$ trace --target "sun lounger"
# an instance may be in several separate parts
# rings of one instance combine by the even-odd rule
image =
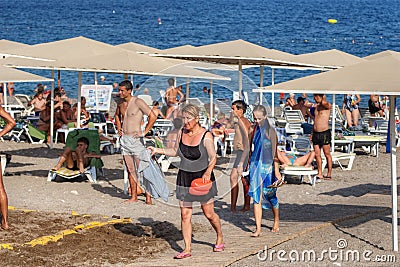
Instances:
[[[168,132],[172,130],[174,126],[172,122],[170,120],[166,119],[157,119],[153,126],[154,134],[159,137],[163,138],[167,136]]]
[[[27,123],[29,124],[24,125],[21,133],[24,134],[25,134],[29,141],[33,144],[41,144],[47,141],[47,132],[43,131],[40,130],[36,128],[31,124]]]
[[[301,180],[301,184],[302,182],[303,184],[304,176],[308,176],[309,182],[312,186],[315,186],[316,180],[315,181],[315,176],[318,172],[318,170],[311,168],[313,167],[299,166],[287,166],[285,167],[280,169],[280,171],[282,175],[282,179],[285,180],[285,175],[288,175],[299,176]]]
[[[1,162],[1,167],[2,175],[4,175],[7,162],[7,158],[5,154],[0,154]]]
[[[69,132],[66,142],[66,147],[69,147],[73,150],[75,150],[77,145],[77,140],[82,137],[86,137],[89,141],[89,146],[86,152],[93,152],[100,155],[100,139],[99,134],[97,130],[89,130],[77,129]],[[88,178],[90,182],[97,183],[97,172],[98,170],[102,176],[104,171],[102,170],[103,164],[102,160],[99,158],[92,158],[89,166],[88,166],[83,174]],[[50,170],[48,174],[48,181],[56,180],[57,175],[67,179],[77,178],[80,174],[79,171],[72,171],[65,168],[61,168],[60,170]]]
[[[79,177],[83,175],[87,177],[90,182],[95,183],[97,182],[97,178],[96,169],[95,167],[90,167],[86,168],[84,173],[82,175],[79,170],[71,170],[65,167],[63,167],[56,171],[54,170],[49,170],[47,181],[51,181],[55,180],[57,176],[59,176],[65,179],[73,179]]]
[[[22,116],[26,116],[33,115],[34,113],[34,106],[29,106],[29,101],[31,101],[30,97],[28,95],[22,94],[15,94],[14,96],[16,101],[20,104],[23,109],[21,109],[22,113]]]
[[[226,156],[226,153],[228,145],[229,145],[230,149],[230,153],[233,153],[233,145],[235,133],[233,132],[227,132],[224,141],[224,145],[222,153],[223,156]]]
[[[334,151],[336,152],[331,152],[332,160],[333,164],[334,163],[340,164],[339,165],[342,170],[351,170],[356,154],[354,153],[348,153],[338,152]],[[322,152],[322,169],[325,169],[327,162],[324,154]],[[342,162],[345,160],[349,160],[348,161],[347,167],[344,167]]]
[[[352,149],[354,152],[354,147],[363,147],[367,152],[372,154],[373,156],[378,157],[379,153],[379,144],[380,142],[384,142],[386,140],[386,136],[376,136],[360,135],[356,135],[354,136],[343,136],[347,139],[353,139],[353,149]]]
[[[285,129],[287,134],[303,134],[304,132],[302,126],[302,125],[305,121],[305,120],[300,110],[285,110],[284,114],[286,121]]]

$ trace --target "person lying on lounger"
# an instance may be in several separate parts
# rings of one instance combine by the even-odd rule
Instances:
[[[278,158],[282,167],[291,166],[301,166],[312,167],[311,163],[314,161],[315,157],[315,152],[311,151],[306,154],[302,156],[298,156],[290,153],[285,153],[285,152],[278,149]]]
[[[59,170],[62,166],[65,161],[66,163],[66,167],[71,170],[78,170],[82,173],[85,173],[85,168],[89,166],[91,158],[100,158],[100,155],[93,153],[87,153],[87,149],[89,146],[89,141],[86,137],[82,137],[78,139],[77,144],[75,151],[73,151],[70,147],[66,147],[63,154],[59,157],[61,158],[55,167],[53,167],[53,170]]]

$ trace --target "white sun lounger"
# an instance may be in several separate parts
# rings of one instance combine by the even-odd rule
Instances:
[[[285,180],[285,175],[291,175],[300,176],[301,180],[301,183],[303,183],[304,176],[308,176],[309,182],[312,186],[315,186],[316,180],[315,175],[319,174],[318,173],[318,170],[311,168],[313,167],[299,166],[287,166],[285,167],[280,169],[280,171],[282,175],[282,179]]]
[[[50,170],[48,174],[48,178],[47,181],[51,181],[55,180],[57,176],[59,176],[65,179],[71,179],[76,178],[82,175],[79,170],[75,170],[75,171],[69,169],[65,167],[63,167],[56,171],[54,170]],[[85,172],[82,174],[87,177],[89,181],[93,183],[97,183],[97,180],[96,167],[92,166],[85,169]]]
[[[334,151],[336,152],[331,152],[332,160],[333,163],[338,163],[342,170],[351,170],[356,154],[354,153],[346,153],[340,152]],[[322,154],[322,169],[325,169],[327,162],[325,157],[326,156]],[[348,162],[347,167],[344,167],[342,161],[344,160],[348,160]]]

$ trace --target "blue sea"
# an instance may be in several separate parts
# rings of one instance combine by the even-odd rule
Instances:
[[[123,0],[63,0],[44,1],[0,0],[0,38],[30,44],[55,41],[78,36],[83,36],[114,45],[129,42],[135,42],[162,49],[188,44],[196,46],[238,39],[242,39],[262,46],[295,54],[299,54],[331,49],[337,49],[361,57],[388,49],[400,52],[400,0],[270,0],[230,1],[226,0],[210,1],[201,0],[191,1],[166,0],[162,1],[142,0],[129,1]],[[215,81],[213,85],[215,98],[232,98],[232,91],[237,90],[237,72],[214,71],[214,73],[231,77],[231,83]],[[134,82],[149,88],[154,99],[159,97],[158,91],[167,88],[167,77],[161,78],[134,76]],[[65,87],[70,97],[77,97],[77,73],[64,71],[61,74],[61,85]],[[244,69],[244,90],[251,94],[251,90],[259,84],[259,68]],[[275,84],[314,73],[310,71],[281,70],[275,70]],[[209,81],[198,81],[192,80],[190,85],[192,97],[204,97],[201,88],[209,85]],[[35,84],[16,84],[16,92],[32,95]],[[110,84],[123,79],[123,75],[97,74],[106,76],[103,84]],[[271,85],[271,70],[265,67],[263,85]],[[92,73],[88,73],[84,75],[84,84],[93,84],[94,77]],[[31,72],[50,77],[49,71],[29,70]],[[329,24],[327,19],[337,19],[337,24]],[[362,102],[366,105],[369,96],[362,96]],[[178,83],[185,83],[187,79],[178,79]],[[265,94],[266,99],[270,102],[272,96]],[[158,17],[163,22],[159,26]]]

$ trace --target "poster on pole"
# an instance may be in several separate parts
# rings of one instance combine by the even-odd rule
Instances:
[[[112,85],[82,85],[81,90],[81,95],[85,97],[86,99],[86,108],[89,110],[110,111],[111,100],[112,97],[111,97],[113,89]]]

